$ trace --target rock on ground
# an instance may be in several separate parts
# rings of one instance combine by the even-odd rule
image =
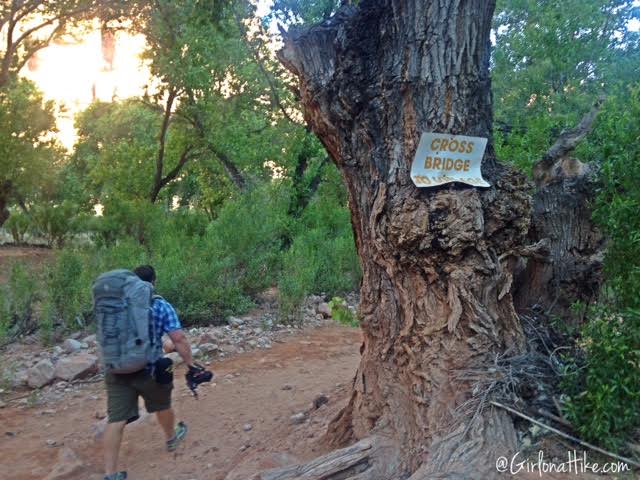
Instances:
[[[215,352],[219,350],[219,346],[217,344],[211,343],[204,343],[199,345],[199,349],[202,353],[206,354]]]
[[[228,321],[228,324],[234,328],[238,328],[243,325],[244,325],[245,321],[239,318],[235,317],[229,317],[227,321]]]
[[[97,371],[98,363],[97,356],[85,353],[81,353],[76,355],[60,359],[56,365],[55,370],[55,376],[63,380],[70,381],[80,378]]]
[[[292,415],[290,418],[291,423],[294,424],[301,424],[305,422],[307,418],[305,414],[306,413],[299,413]]]
[[[55,368],[51,361],[47,359],[41,360],[27,371],[27,384],[32,388],[39,388],[53,381],[55,377]]]
[[[63,349],[68,353],[73,353],[79,351],[82,347],[82,343],[79,341],[75,339],[69,338],[63,343]]]
[[[321,303],[316,307],[316,312],[320,314],[325,318],[330,318],[331,316],[331,310],[328,304],[326,303]]]
[[[42,480],[65,480],[74,476],[78,476],[74,478],[80,478],[79,475],[86,469],[85,465],[82,463],[73,450],[65,447],[60,450],[57,462],[49,474]]]
[[[28,369],[24,368],[21,368],[14,373],[10,378],[10,382],[13,388],[21,387],[27,385],[29,377]]]
[[[312,401],[314,409],[318,409],[319,408],[323,405],[328,403],[329,402],[329,398],[328,396],[324,394],[320,394]]]

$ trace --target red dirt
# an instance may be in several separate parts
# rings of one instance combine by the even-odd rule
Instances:
[[[162,433],[153,416],[145,416],[126,428],[120,460],[132,480],[222,480],[234,467],[240,479],[249,477],[241,473],[243,463],[250,462],[244,468],[252,470],[260,466],[271,467],[298,460],[310,459],[322,453],[317,439],[324,430],[326,424],[346,401],[347,391],[359,360],[360,331],[336,325],[317,329],[291,338],[270,350],[254,351],[212,365],[216,373],[215,386],[201,386],[199,401],[187,394],[182,368],[177,370],[174,403],[178,417],[186,421],[190,430],[183,446],[174,455],[164,452]],[[0,410],[0,477],[15,480],[40,480],[48,474],[56,463],[61,448],[71,448],[85,465],[82,471],[61,478],[72,480],[101,479],[102,453],[96,413],[106,411],[105,396],[100,383],[85,385],[80,392],[70,394],[64,402],[34,407],[8,407]],[[292,425],[289,417],[293,414],[311,409],[312,400],[321,393],[328,394],[330,402],[312,414],[303,425]],[[252,430],[246,433],[242,427],[250,422]],[[288,456],[273,456],[278,452],[288,452]],[[56,446],[49,446],[47,442],[56,441]],[[281,389],[288,384],[291,390]]]

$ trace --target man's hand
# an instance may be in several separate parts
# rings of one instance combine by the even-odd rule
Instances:
[[[213,377],[213,373],[205,369],[202,365],[195,363],[188,365],[188,371],[185,377],[189,388],[192,392],[195,397],[197,397],[197,393],[196,390],[199,384],[202,383],[211,381]]]

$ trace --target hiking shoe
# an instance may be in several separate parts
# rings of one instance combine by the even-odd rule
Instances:
[[[104,477],[104,480],[126,480],[127,478],[127,473],[126,471],[122,471]]]
[[[179,421],[175,428],[174,433],[172,438],[166,442],[167,444],[167,450],[170,452],[175,450],[186,435],[188,430],[187,425],[183,421]]]

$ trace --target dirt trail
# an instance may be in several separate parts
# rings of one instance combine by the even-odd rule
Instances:
[[[360,330],[334,325],[304,332],[275,345],[272,349],[242,354],[211,365],[217,376],[213,385],[200,387],[200,400],[193,399],[186,390],[183,367],[178,369],[173,399],[178,417],[186,421],[190,430],[184,445],[174,455],[164,452],[161,432],[153,416],[147,415],[126,428],[121,458],[132,480],[222,480],[233,469],[237,478],[247,478],[242,470],[277,466],[318,456],[322,449],[318,440],[327,423],[346,401],[348,389],[359,360]],[[96,420],[96,413],[105,413],[106,403],[102,383],[88,385],[62,402],[34,407],[8,407],[0,410],[0,479],[42,480],[53,470],[67,468],[71,473],[51,479],[102,480],[101,432],[105,421]],[[291,415],[311,409],[312,402],[321,392],[329,396],[329,403],[311,412],[306,422],[296,425],[290,420]]]

